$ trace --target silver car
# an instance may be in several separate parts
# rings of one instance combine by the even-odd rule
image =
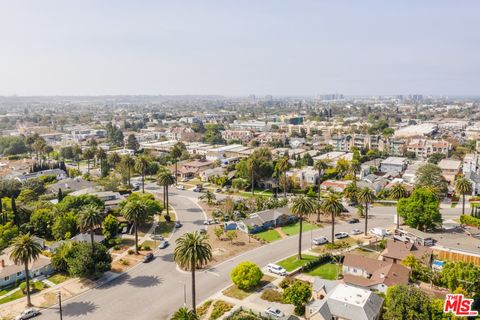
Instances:
[[[286,315],[279,309],[274,307],[268,307],[265,311],[266,315],[277,319],[282,318]]]
[[[21,314],[15,317],[15,320],[24,320],[32,318],[37,316],[40,315],[40,311],[37,310],[33,308],[25,310],[21,313]]]

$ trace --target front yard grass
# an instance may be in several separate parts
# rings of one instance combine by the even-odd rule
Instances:
[[[170,215],[171,219],[170,223],[165,220],[165,215],[162,214],[159,221],[154,233],[162,235],[165,238],[169,236],[172,232],[174,228],[175,217],[173,213],[171,211]]]
[[[268,275],[264,275],[261,280],[259,284],[254,288],[249,291],[247,291],[240,289],[235,285],[234,284],[229,287],[222,292],[224,295],[233,298],[240,300],[242,300],[249,296],[254,292],[262,288],[271,282],[276,279],[273,277]]]
[[[316,253],[324,253],[336,251],[341,249],[345,249],[354,245],[358,243],[357,242],[354,238],[350,237],[347,238],[339,240],[337,239],[336,238],[335,243],[333,246],[331,243],[313,247],[312,251]]]
[[[317,259],[317,257],[315,256],[310,255],[302,254],[302,258],[301,260],[297,260],[297,255],[292,256],[279,262],[278,261],[278,265],[284,268],[289,272],[294,270],[300,267],[313,260]]]
[[[258,233],[256,233],[255,236],[267,242],[272,242],[281,239],[281,237],[278,232],[274,229],[272,229],[270,230],[265,231]]]
[[[333,263],[326,263],[315,268],[308,272],[307,273],[308,275],[321,277],[321,278],[330,280],[334,280],[336,279],[340,269],[338,265]]]
[[[19,290],[18,290],[12,294],[2,299],[0,299],[0,304],[3,304],[12,301],[16,300],[25,296],[26,296],[21,289]],[[30,282],[30,285],[35,288],[36,291],[34,292],[38,292],[46,288],[46,286],[41,281],[37,281],[33,282],[34,281]]]
[[[53,275],[46,279],[48,280],[54,283],[54,284],[58,284],[63,282],[69,279],[70,279],[70,277],[64,274],[58,273]]]
[[[294,235],[299,233],[299,224],[297,221],[297,223],[290,225],[285,226],[281,228],[284,233],[288,236]],[[319,228],[314,224],[312,224],[307,222],[303,222],[302,227],[302,231],[304,232],[316,229]]]

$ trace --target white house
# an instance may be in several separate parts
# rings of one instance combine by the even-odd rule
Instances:
[[[16,265],[10,258],[10,253],[11,249],[8,248],[4,250],[4,254],[0,255],[0,287],[5,287],[14,283],[25,279],[24,265]],[[32,278],[43,276],[51,274],[53,270],[50,259],[42,255],[40,255],[38,259],[34,261],[29,263],[29,277]]]

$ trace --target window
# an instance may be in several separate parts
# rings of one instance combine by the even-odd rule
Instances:
[[[4,281],[8,281],[10,278],[11,277],[7,276],[4,278]]]
[[[15,275],[19,276],[23,273],[21,272],[17,272],[17,274]]]

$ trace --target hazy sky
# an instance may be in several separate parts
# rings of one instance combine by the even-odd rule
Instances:
[[[348,94],[383,94],[406,93],[442,94],[480,94],[480,1],[403,0],[391,1],[340,1],[265,0],[247,1],[208,0],[184,1],[100,0],[96,1],[0,0],[0,95],[55,95],[138,94],[213,94],[236,95],[258,94],[289,95],[297,94],[308,95],[337,92]]]

